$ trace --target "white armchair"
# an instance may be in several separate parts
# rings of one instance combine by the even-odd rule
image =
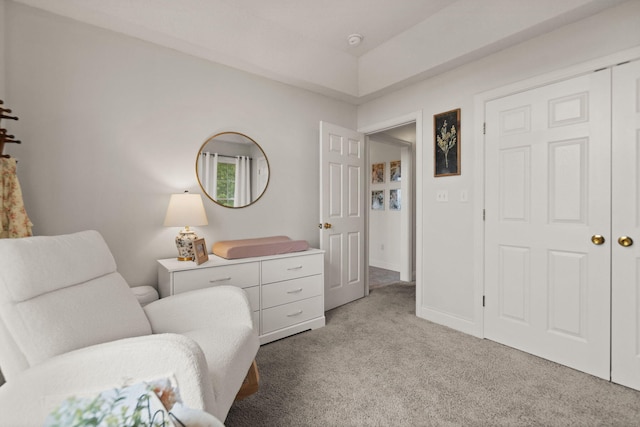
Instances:
[[[190,292],[155,301],[142,308],[121,275],[117,272],[114,259],[102,236],[96,230],[60,236],[0,240],[0,367],[7,382],[0,387],[0,425],[42,425],[48,413],[70,395],[85,396],[127,383],[169,378],[175,381],[185,406],[205,410],[223,422],[259,348],[258,336],[253,327],[248,300],[243,290],[228,285]]]

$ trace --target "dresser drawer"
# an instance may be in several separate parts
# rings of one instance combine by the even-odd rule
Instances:
[[[323,284],[322,275],[311,276],[263,285],[262,288],[262,308],[268,308],[320,295],[322,295],[322,290]]]
[[[268,333],[293,325],[322,316],[324,313],[324,303],[322,295],[303,300],[262,310],[262,334]]]
[[[245,263],[216,267],[204,268],[174,272],[173,277],[173,294],[214,286],[225,285],[231,285],[243,288],[259,285],[259,263]]]
[[[268,260],[262,262],[262,283],[264,284],[319,274],[323,273],[324,260],[322,254],[314,254],[285,258]]]

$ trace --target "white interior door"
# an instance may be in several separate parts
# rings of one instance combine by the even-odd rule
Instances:
[[[613,205],[612,250],[612,359],[611,378],[614,382],[640,390],[640,60],[618,66],[613,69],[613,104],[612,201]],[[618,242],[624,235],[632,240]],[[630,242],[631,246],[621,246]]]
[[[320,246],[325,252],[325,309],[328,310],[365,296],[364,263],[365,203],[364,190],[365,151],[363,134],[325,122],[320,122]]]
[[[488,338],[603,378],[610,378],[610,250],[612,243],[610,228],[610,148],[610,70],[604,70],[492,101],[486,104],[485,263],[485,334]],[[605,236],[605,242],[597,246],[590,239],[595,235]]]

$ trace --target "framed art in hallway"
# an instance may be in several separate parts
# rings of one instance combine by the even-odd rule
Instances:
[[[399,160],[395,161],[390,161],[390,182],[400,182],[401,180],[401,162],[402,161]]]
[[[374,184],[384,183],[385,181],[385,163],[376,163],[371,165],[371,183]]]
[[[371,194],[371,209],[374,210],[384,210],[384,190],[373,190]]]
[[[389,192],[389,210],[401,211],[401,189],[391,189]]]
[[[457,109],[434,115],[434,176],[439,177],[457,175],[461,175],[460,164],[460,109]]]

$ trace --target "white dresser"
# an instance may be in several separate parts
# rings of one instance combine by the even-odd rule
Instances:
[[[175,258],[158,260],[158,285],[161,298],[167,296],[202,288],[221,285],[231,285],[243,288],[247,293],[253,312],[253,322],[263,344],[300,332],[325,326],[324,305],[324,253],[316,248],[305,251],[286,254],[261,257],[228,260],[210,254],[208,262],[198,265],[191,261],[179,261]]]

